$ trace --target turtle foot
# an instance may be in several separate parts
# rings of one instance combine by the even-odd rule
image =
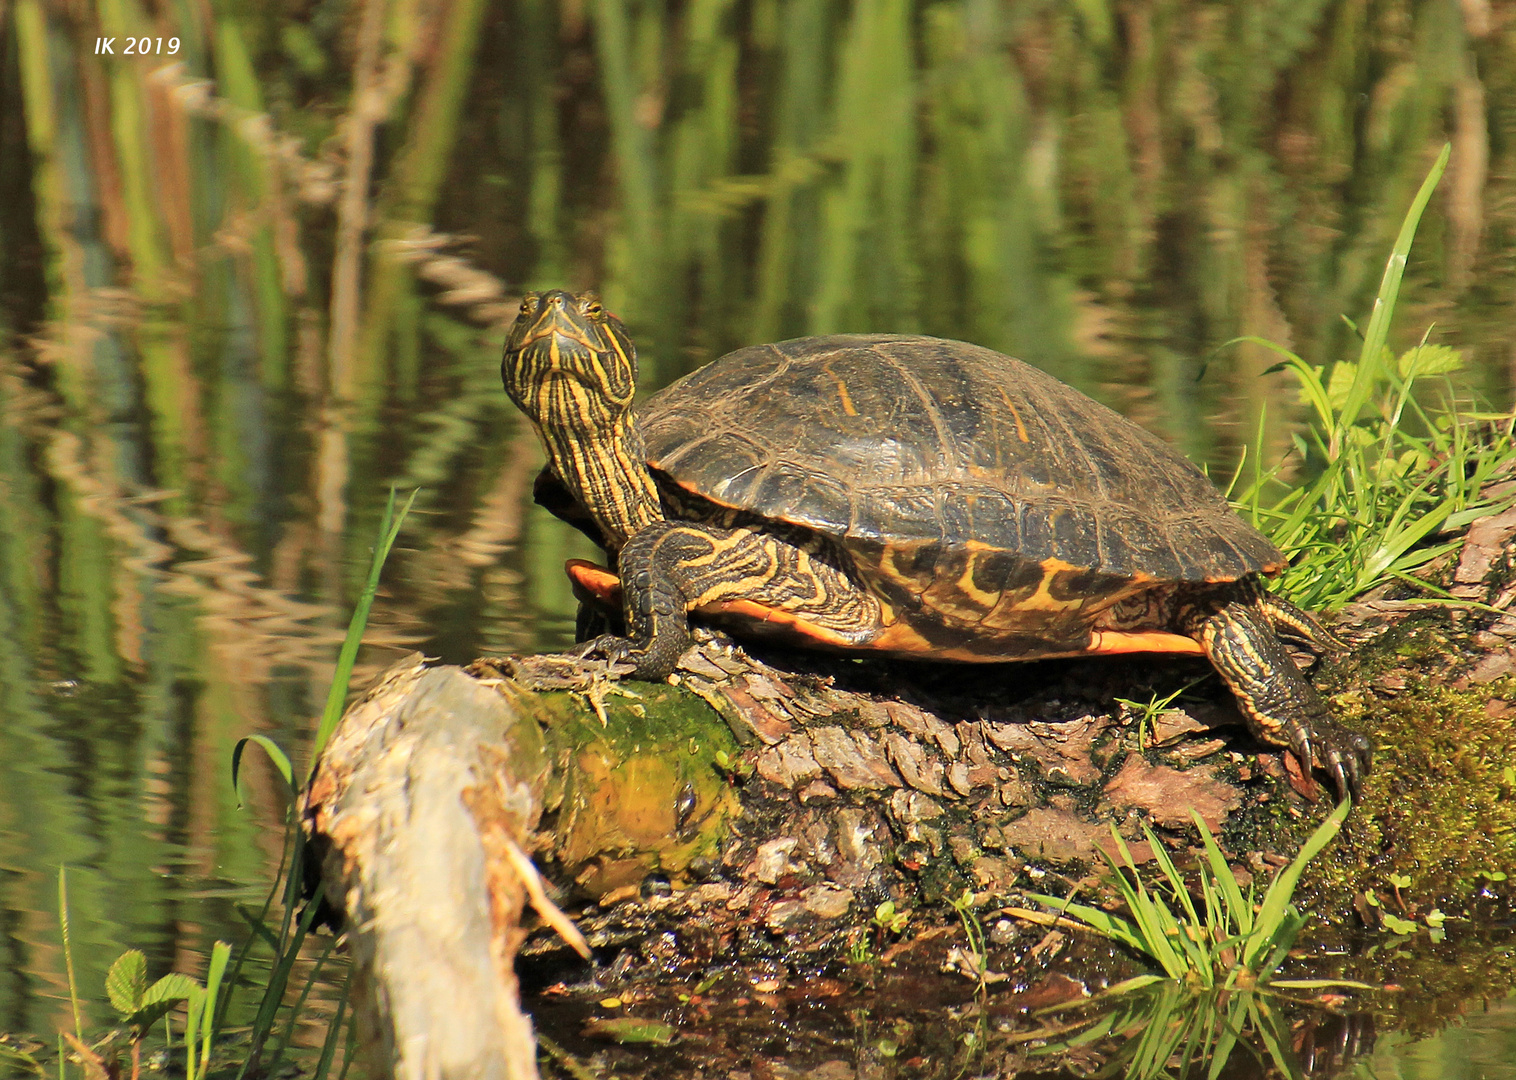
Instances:
[[[1284,732],[1291,750],[1305,768],[1320,767],[1330,774],[1340,799],[1351,798],[1356,804],[1361,798],[1363,785],[1371,768],[1372,746],[1367,737],[1344,728],[1325,718],[1315,718],[1309,726],[1303,722],[1287,724]]]
[[[636,677],[638,673],[637,645],[628,638],[611,634],[601,634],[579,644],[564,654],[582,663],[603,662],[605,667],[604,676],[616,678],[629,676]]]
[[[654,637],[645,644],[626,637],[607,634],[598,636],[577,646],[569,654],[582,661],[601,660],[605,661],[607,677],[620,678],[627,677],[642,681],[662,681],[673,671],[680,656],[689,642],[688,633],[682,635],[668,634]]]

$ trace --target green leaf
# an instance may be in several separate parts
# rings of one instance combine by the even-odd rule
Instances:
[[[1372,386],[1376,379],[1407,260],[1419,221],[1447,165],[1451,151],[1451,143],[1445,145],[1414,199],[1405,217],[1385,269],[1364,338],[1359,360],[1359,371],[1338,418],[1343,426],[1353,425],[1367,400]]]
[[[1248,940],[1243,959],[1244,965],[1252,967],[1267,946],[1280,944],[1289,945],[1281,939],[1280,931],[1287,928],[1289,903],[1304,868],[1338,833],[1351,807],[1351,800],[1345,799],[1311,834],[1294,860],[1281,871],[1270,884],[1265,894],[1255,922],[1255,934]]]
[[[606,1037],[622,1044],[650,1044],[666,1046],[674,1042],[675,1029],[667,1022],[629,1017],[617,1017],[590,1021],[583,1030],[587,1035]]]
[[[1368,990],[1380,990],[1383,986],[1350,980],[1332,979],[1300,979],[1298,980],[1273,980],[1269,983],[1270,989],[1325,989],[1342,988]]]
[[[214,1023],[217,999],[231,955],[231,946],[227,943],[219,940],[214,943],[205,983],[205,998],[203,1012],[203,1047],[201,1057],[201,1072],[204,1073],[208,1068],[215,1032]]]
[[[1347,399],[1357,374],[1358,365],[1348,361],[1342,361],[1333,365],[1327,384],[1326,396],[1334,412],[1340,413]]]
[[[106,991],[113,1008],[124,1017],[129,1017],[142,1007],[146,986],[146,957],[141,951],[133,949],[125,952],[113,963],[106,976]]]
[[[1464,358],[1461,352],[1446,345],[1418,345],[1399,356],[1396,367],[1402,380],[1409,382],[1425,376],[1450,373],[1461,370],[1464,365]]]
[[[351,674],[362,639],[371,607],[377,594],[382,568],[420,489],[413,490],[403,505],[396,511],[396,491],[392,486],[380,525],[379,536],[372,554],[368,578],[355,606],[344,641],[340,649],[336,668],[311,751],[311,771],[313,775],[320,755],[341,717]]]
[[[193,1001],[203,992],[198,982],[186,975],[179,973],[169,973],[161,978],[146,990],[142,998],[142,1004],[146,1006],[166,1002]]]
[[[1246,938],[1253,930],[1253,913],[1251,904],[1243,898],[1240,886],[1217,842],[1198,812],[1192,810],[1192,817],[1200,832],[1206,856],[1223,897],[1233,925],[1239,934]]]
[[[1151,974],[1144,974],[1123,980],[1106,988],[1102,996],[1115,996],[1146,988],[1154,984],[1166,981],[1163,977]]]
[[[291,794],[295,791],[293,779],[293,769],[289,758],[278,744],[265,736],[256,734],[240,738],[234,746],[231,765],[232,781],[238,800],[239,810],[242,806],[239,783],[240,763],[246,744],[252,743],[261,747],[278,770]]]
[[[144,1033],[150,1029],[178,1006],[180,1000],[168,1000],[144,1006],[130,1016],[125,1018],[130,1025],[139,1031]]]
[[[1054,910],[1081,920],[1098,933],[1142,952],[1148,951],[1130,922],[1091,906],[1072,902],[1046,894],[1026,893],[1027,897]]]

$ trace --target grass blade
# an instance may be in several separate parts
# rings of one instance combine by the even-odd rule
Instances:
[[[311,773],[323,749],[340,719],[348,690],[348,684],[371,607],[376,595],[382,568],[407,515],[421,489],[414,490],[397,513],[395,509],[396,493],[392,487],[381,521],[379,541],[374,549],[368,578],[355,607],[341,651],[311,753]]]
[[[1242,895],[1240,887],[1217,842],[1198,812],[1192,811],[1192,816],[1200,832],[1205,852],[1216,884],[1224,897],[1225,905],[1236,933],[1243,938],[1250,936],[1253,929],[1253,915],[1252,906]]]
[[[1292,862],[1282,869],[1268,887],[1258,913],[1255,933],[1246,944],[1243,962],[1250,968],[1266,947],[1274,945],[1279,939],[1279,931],[1284,927],[1289,903],[1300,876],[1306,866],[1338,833],[1351,807],[1351,800],[1344,800],[1313,832]]]
[[[70,1003],[76,1038],[82,1043],[82,1022],[75,974],[70,930],[66,870],[66,865],[60,865],[58,879],[58,906],[60,931],[64,955]]]
[[[1364,338],[1357,371],[1338,417],[1337,433],[1353,424],[1366,403],[1382,363],[1382,357],[1408,256],[1421,216],[1446,168],[1452,148],[1449,142],[1443,148],[1420,188],[1405,217],[1385,269]],[[1335,458],[1341,450],[1340,442],[1334,437],[1330,455]]]

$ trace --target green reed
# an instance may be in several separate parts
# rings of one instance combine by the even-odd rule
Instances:
[[[1256,448],[1254,476],[1237,500],[1293,559],[1283,578],[1283,589],[1305,606],[1336,608],[1386,581],[1399,581],[1424,591],[1431,587],[1410,573],[1457,547],[1461,530],[1474,520],[1512,504],[1516,497],[1491,495],[1491,484],[1516,474],[1515,413],[1501,417],[1462,406],[1447,379],[1464,366],[1458,351],[1424,341],[1396,356],[1386,345],[1405,267],[1421,217],[1447,165],[1451,147],[1444,147],[1407,211],[1383,276],[1357,358],[1321,368],[1272,343],[1258,341],[1286,357],[1278,367],[1292,373],[1313,416],[1309,435],[1296,437],[1295,452],[1307,475],[1286,485],[1257,465],[1265,450]],[[1428,384],[1441,384],[1441,393],[1423,391]]]

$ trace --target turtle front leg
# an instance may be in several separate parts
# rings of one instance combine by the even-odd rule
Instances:
[[[1276,631],[1291,639],[1296,640],[1319,654],[1348,649],[1347,644],[1321,624],[1315,615],[1296,606],[1264,589],[1260,589],[1257,596],[1258,609],[1266,616]]]
[[[1302,674],[1275,633],[1268,616],[1255,598],[1240,590],[1237,598],[1190,610],[1184,619],[1186,632],[1200,642],[1210,660],[1236,698],[1253,734],[1261,741],[1290,748],[1306,770],[1318,763],[1330,773],[1340,796],[1358,798],[1370,766],[1371,745],[1364,736],[1341,728],[1331,719],[1325,702]]]
[[[699,608],[725,609],[762,620],[775,618],[805,634],[843,647],[868,640],[881,626],[880,601],[856,584],[819,546],[792,543],[778,535],[741,528],[724,528],[701,523],[662,521],[642,527],[622,549],[617,558],[628,637],[602,635],[580,647],[581,655],[598,654],[612,662],[627,661],[635,666],[631,677],[652,682],[667,677],[690,642],[689,611]]]

